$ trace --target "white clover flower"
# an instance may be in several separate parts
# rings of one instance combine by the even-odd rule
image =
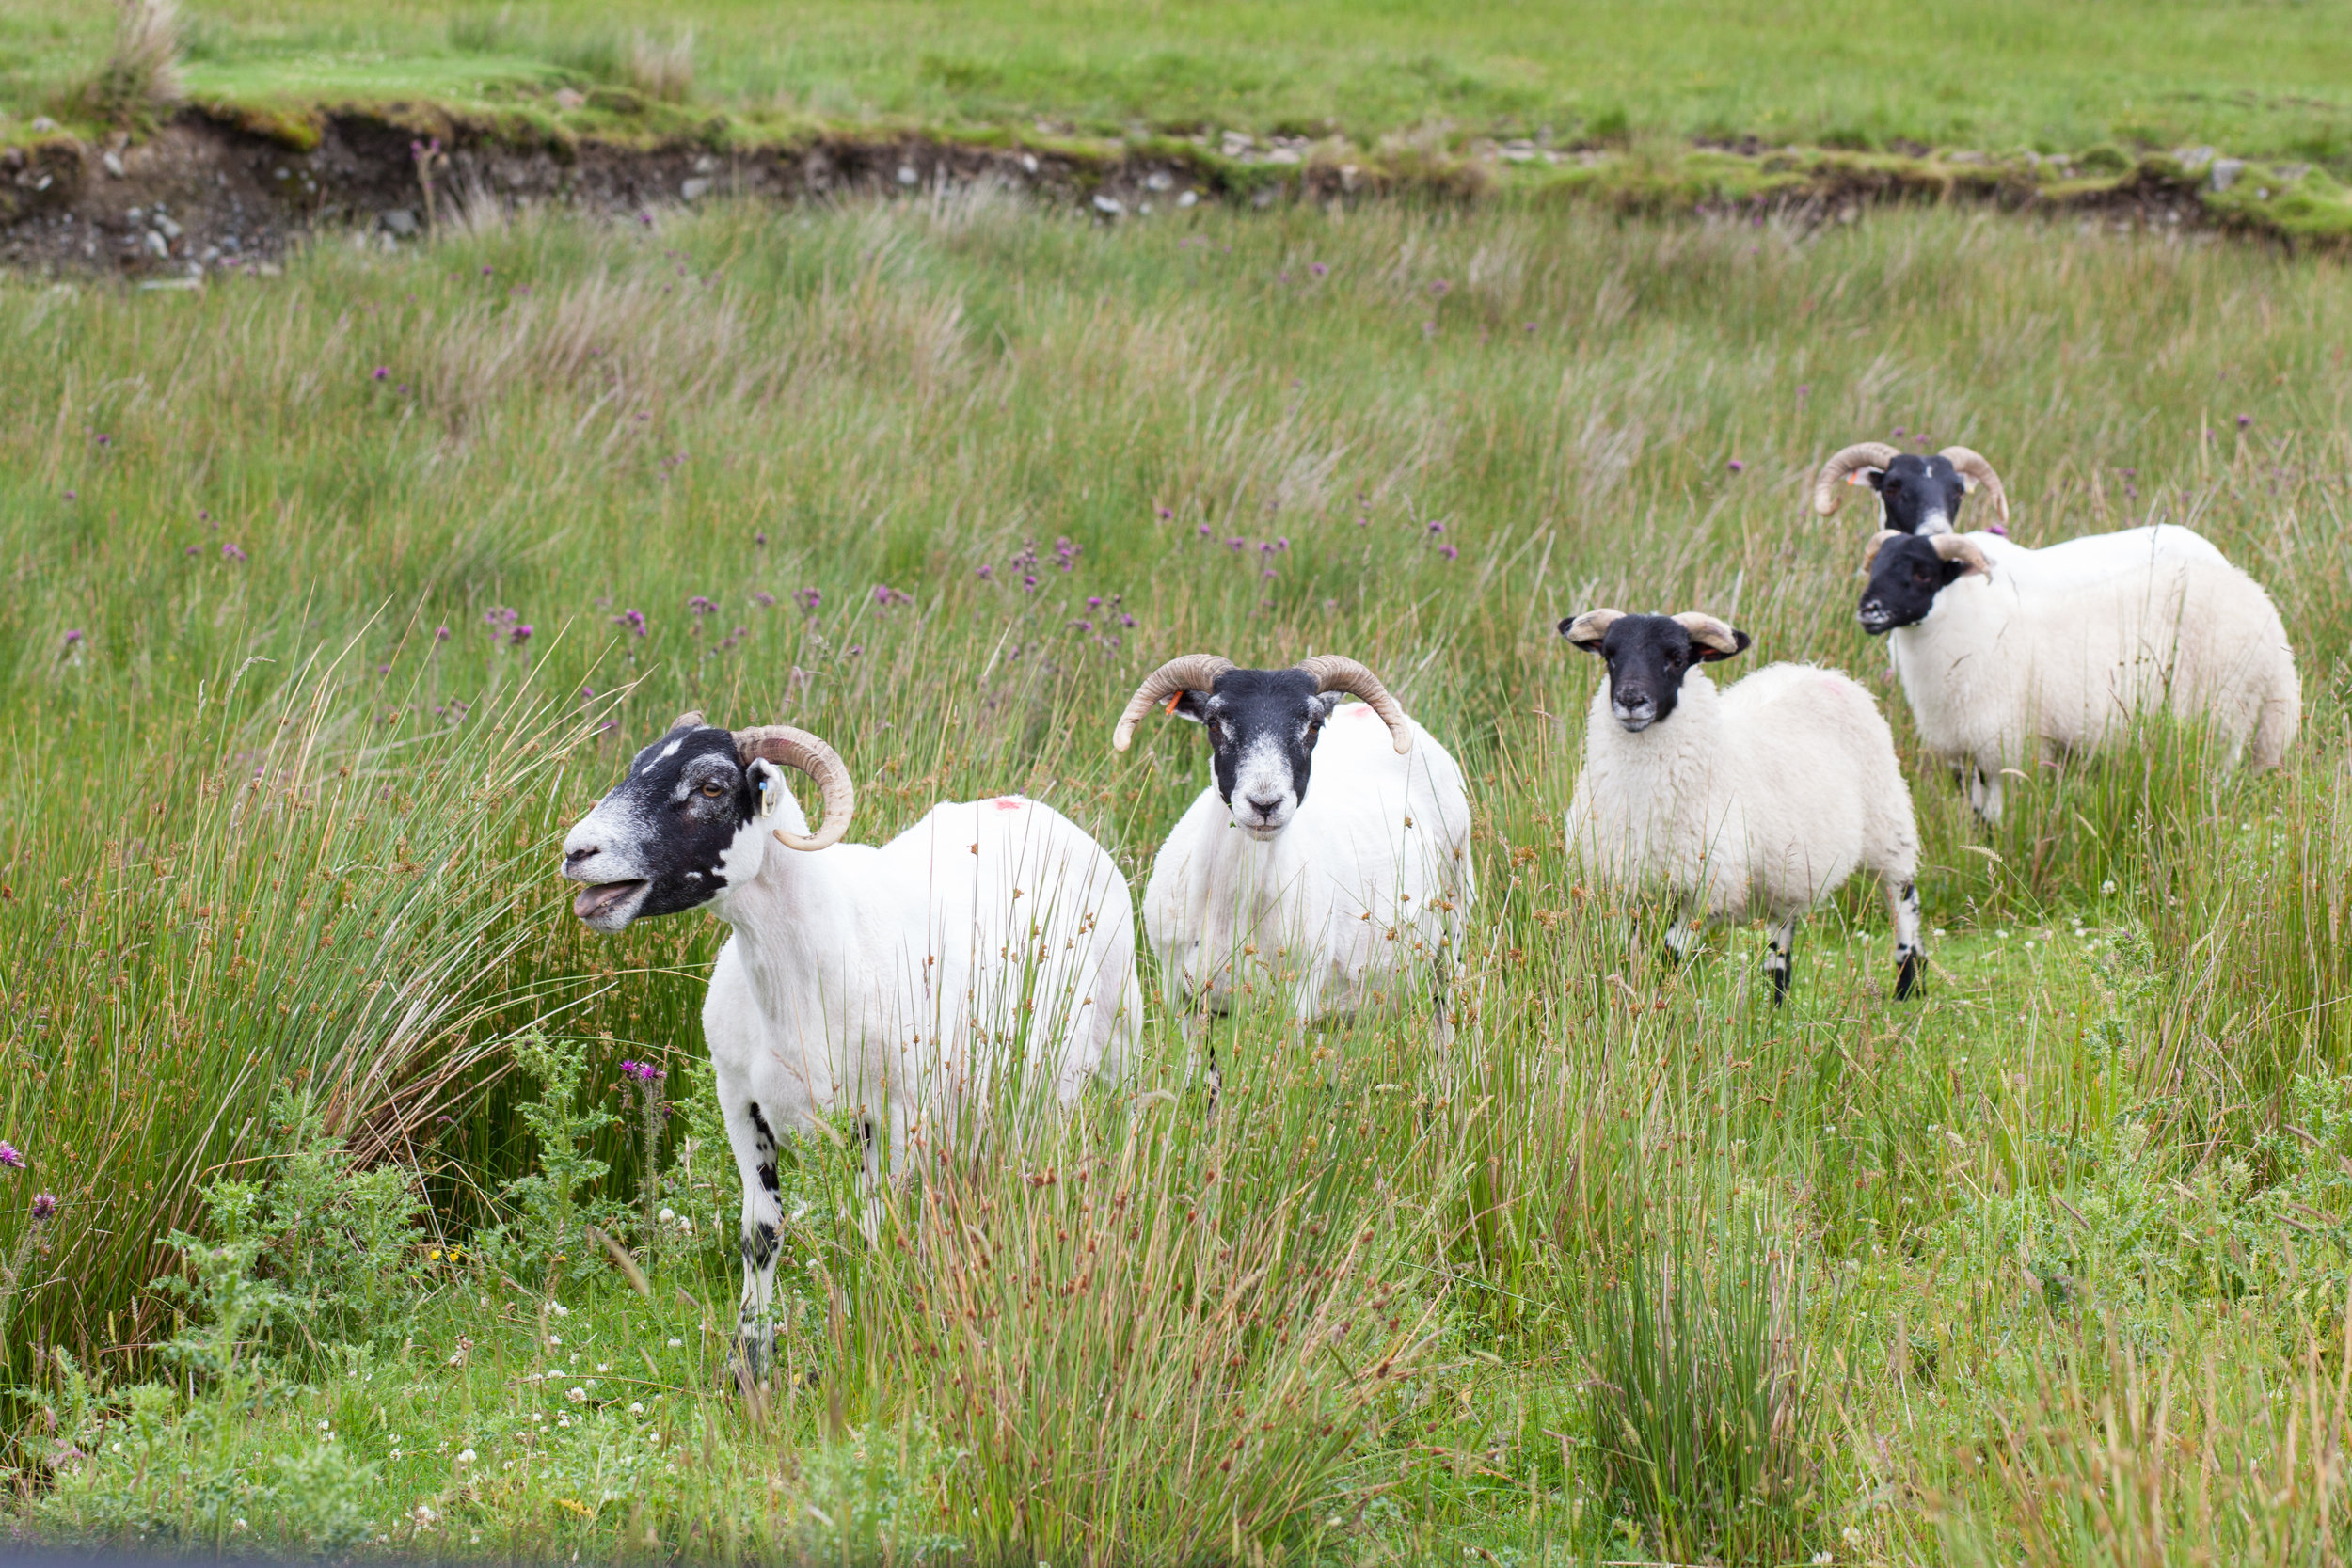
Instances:
[[[596,1363],[596,1369],[597,1372],[602,1373],[609,1372],[610,1369],[609,1364],[602,1362]]]
[[[456,1463],[462,1465],[470,1465],[474,1463],[478,1457],[474,1449],[469,1447],[460,1450],[456,1457]]]
[[[667,1341],[667,1347],[674,1349],[682,1348],[684,1343],[682,1338],[672,1337]]]
[[[673,1223],[677,1217],[674,1210],[668,1207],[664,1207],[660,1210],[657,1217],[660,1222],[664,1224]]]
[[[568,1389],[566,1397],[572,1403],[584,1403],[588,1397],[586,1390],[583,1386],[576,1386]]]
[[[331,1430],[331,1422],[326,1419],[321,1419],[317,1424],[318,1431],[326,1432]]]
[[[559,1318],[569,1316],[568,1308],[557,1302],[549,1301],[548,1306],[548,1310],[551,1315]]]
[[[645,1408],[642,1402],[632,1402],[628,1407],[629,1414],[642,1415]]]

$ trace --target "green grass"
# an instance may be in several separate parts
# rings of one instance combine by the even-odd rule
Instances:
[[[1636,132],[1835,146],[1927,145],[2075,151],[2103,143],[2217,146],[2245,154],[2344,166],[2352,151],[2352,8],[2336,0],[2216,5],[2141,0],[2126,5],[1846,1],[1829,6],[1595,0],[1580,5],[1254,5],[1224,0],[1136,6],[1098,4],[748,3],[408,6],[392,10],[317,0],[227,0],[194,8],[193,91],[232,97],[296,89],[322,99],[373,101],[413,94],[475,103],[532,76],[525,59],[594,71],[640,30],[664,38],[693,29],[698,92],[712,104],[853,124],[1025,125],[1040,119],[1114,136],[1134,126],[1344,133],[1360,142],[1423,125],[1490,135],[1613,136]],[[110,37],[104,8],[26,0],[0,20],[0,105],[28,115],[59,87],[93,71]]]
[[[393,256],[321,244],[278,276],[170,295],[9,281],[0,315],[0,1129],[34,1164],[0,1180],[0,1257],[17,1257],[34,1189],[59,1194],[8,1339],[18,1526],[61,1537],[546,1555],[1405,1561],[1473,1547],[1530,1561],[1728,1548],[1749,1560],[2159,1561],[2156,1538],[2228,1560],[2295,1551],[2342,1524],[2307,1424],[2334,1397],[2352,1253],[2352,1012],[2345,293],[2336,267],[2238,247],[2030,229],[1948,211],[1877,214],[1810,236],[1775,223],[1645,224],[1573,211],[1207,214],[1112,230],[987,194],[816,211],[726,210],[624,230],[536,216]],[[1463,761],[1480,814],[1462,1047],[1439,1063],[1413,1016],[1378,1017],[1287,1053],[1266,1015],[1225,1024],[1226,1110],[1130,1098],[1180,1080],[1183,1048],[1156,1018],[1135,1083],[1090,1096],[1059,1144],[918,1183],[876,1248],[846,1218],[847,1156],[805,1139],[784,1327],[797,1383],[753,1405],[712,1388],[731,1295],[727,1165],[700,1158],[647,1299],[577,1255],[551,1279],[447,1259],[534,1159],[506,1048],[533,1022],[691,1079],[712,925],[690,918],[603,940],[572,923],[551,875],[556,832],[676,710],[807,726],[839,745],[860,783],[859,837],[881,839],[937,800],[1025,787],[1089,826],[1137,880],[1203,771],[1198,736],[1168,725],[1115,757],[1107,725],[1141,671],[1194,648],[1263,663],[1334,649],[1366,659]],[[2280,775],[2215,779],[2195,736],[2152,728],[2126,755],[2019,785],[2013,820],[1987,834],[1933,767],[1915,768],[1934,974],[1925,1001],[1897,1006],[1876,890],[1855,886],[1800,936],[1797,1005],[1767,1006],[1757,929],[1726,930],[1678,974],[1629,948],[1628,912],[1573,884],[1558,842],[1593,673],[1550,629],[1574,610],[1708,608],[1754,634],[1756,660],[1811,657],[1863,675],[1916,756],[1899,690],[1851,617],[1865,520],[1808,516],[1804,482],[1827,451],[1897,430],[1992,456],[2026,544],[2154,518],[2192,522],[2272,588],[2303,662],[2307,736]],[[155,1385],[157,1342],[204,1327],[153,1280],[205,1175],[269,1176],[268,1094],[295,1081],[363,1151],[415,1164],[435,1216],[401,1260],[432,1279],[404,1330],[350,1351],[292,1343],[230,1397]],[[1724,1456],[1787,1409],[1793,1474]],[[81,1405],[51,1346],[110,1372],[113,1393]],[[612,1132],[605,1199],[635,1199],[636,1155]],[[1606,1368],[1646,1370],[1625,1405],[1594,1399]],[[1318,1312],[1348,1325],[1327,1354],[1303,1343]],[[2161,1438],[2136,1388],[2172,1389]]]

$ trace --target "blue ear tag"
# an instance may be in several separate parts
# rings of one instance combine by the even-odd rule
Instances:
[[[762,779],[760,785],[761,815],[769,815],[773,810],[772,792],[779,781],[771,774]]]

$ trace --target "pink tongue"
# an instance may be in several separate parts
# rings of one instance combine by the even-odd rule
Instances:
[[[573,907],[576,917],[585,919],[593,917],[619,896],[625,889],[615,886],[586,889],[577,895]]]

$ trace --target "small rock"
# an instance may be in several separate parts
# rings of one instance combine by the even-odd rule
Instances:
[[[2244,160],[2235,158],[2217,158],[2212,164],[2210,179],[2211,188],[2216,192],[2226,192],[2234,184],[2245,166]]]
[[[693,162],[692,169],[695,174],[705,176],[715,174],[720,166],[718,159],[714,156],[706,153],[697,157]]]
[[[1097,212],[1108,216],[1117,216],[1124,213],[1124,205],[1120,199],[1104,194],[1098,194],[1092,199],[1092,205]]]
[[[920,177],[916,169],[911,166],[901,165],[897,171],[897,180],[898,184],[904,187],[913,187],[918,183]]]
[[[1540,150],[1530,140],[1515,140],[1502,145],[1500,150],[1503,161],[1518,164],[1537,161],[1541,157]]]
[[[1189,208],[1195,205],[1199,199],[1198,195],[1195,191],[1187,189],[1180,194],[1177,199],[1177,205],[1181,208]]]
[[[1173,188],[1174,181],[1169,174],[1162,170],[1153,170],[1146,178],[1145,183],[1148,189],[1156,192],[1166,192]]]
[[[553,102],[561,110],[575,110],[584,106],[587,101],[585,95],[573,88],[565,87],[557,90],[553,95]]]
[[[2293,163],[2279,166],[2275,172],[2281,184],[2292,185],[2298,182],[2312,171],[2312,166],[2308,164]]]
[[[138,207],[132,207],[125,212],[125,220],[131,225],[136,227],[145,221],[145,209]]]
[[[711,189],[714,182],[707,178],[690,178],[682,182],[680,189],[682,197],[686,201],[692,202],[698,200]]]
[[[2192,148],[2176,149],[2172,156],[2187,169],[2192,171],[2202,168],[2216,157],[2216,149],[2210,146],[2201,146]]]
[[[396,236],[406,237],[414,235],[419,230],[418,218],[412,211],[405,208],[388,210],[381,214],[380,220],[384,230]]]
[[[29,126],[32,133],[44,135],[55,132],[58,128],[56,120],[45,115],[34,117]]]
[[[1040,172],[1041,166],[1039,161],[1034,154],[1023,153],[1021,160],[1022,167],[1025,173],[1034,176]]]
[[[114,151],[109,150],[103,153],[101,159],[102,166],[107,174],[114,178],[120,179],[125,177],[125,167],[119,155]]]
[[[1300,154],[1296,150],[1287,147],[1277,147],[1266,155],[1266,162],[1280,165],[1296,165],[1301,161]]]
[[[169,253],[169,245],[164,235],[154,230],[150,230],[144,236],[144,247],[152,255],[158,258],[167,257]]]
[[[159,212],[154,217],[154,229],[167,240],[176,241],[181,238],[183,231],[182,226],[172,219]]]

